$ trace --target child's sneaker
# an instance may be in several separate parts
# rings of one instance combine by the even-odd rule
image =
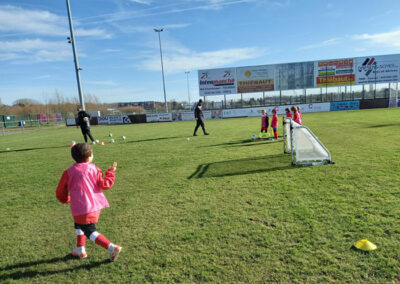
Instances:
[[[122,249],[123,248],[117,245],[114,246],[109,248],[110,257],[110,261],[115,261],[118,257],[120,252],[121,252]]]
[[[82,258],[86,258],[87,256],[86,252],[85,251],[85,247],[78,247],[74,249],[73,248],[72,255],[78,257],[82,259]]]

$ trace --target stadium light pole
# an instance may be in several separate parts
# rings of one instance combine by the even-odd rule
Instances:
[[[185,72],[187,79],[187,84],[188,98],[188,103],[190,106],[190,96],[189,81],[188,77],[190,72],[191,71],[185,71]]]
[[[162,70],[163,88],[165,104],[165,110],[168,114],[168,108],[166,96],[165,81],[164,74],[163,61],[162,52],[161,41],[160,34],[164,29],[165,28],[158,29],[154,28],[154,30],[157,34],[158,33],[159,42],[160,50],[161,66]]]
[[[83,110],[85,110],[85,105],[83,96],[82,92],[80,76],[80,71],[83,69],[79,67],[79,65],[78,60],[75,43],[72,20],[70,6],[69,0],[66,0],[68,15],[70,31],[70,37],[66,38],[68,39],[68,43],[71,43],[72,46],[74,59],[76,76],[77,81],[78,89],[80,104]]]

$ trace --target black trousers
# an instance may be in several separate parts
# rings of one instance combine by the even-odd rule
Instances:
[[[196,125],[195,130],[194,128],[194,133],[195,135],[197,131],[200,126],[201,126],[204,133],[205,134],[206,132],[204,122],[203,123],[202,119],[198,118],[196,122],[197,122]]]
[[[89,141],[88,140],[87,136],[89,136],[89,137],[92,141],[93,143],[94,139],[90,131],[90,128],[82,128],[81,126],[81,130],[84,137],[85,142]]]
[[[84,233],[87,238],[90,238],[90,236],[93,232],[97,231],[94,223],[88,224],[80,224],[74,223],[75,227],[75,229],[81,229]]]

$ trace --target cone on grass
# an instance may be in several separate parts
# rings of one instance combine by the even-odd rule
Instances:
[[[354,247],[360,250],[367,251],[372,251],[378,248],[377,247],[377,246],[371,242],[366,239],[363,239],[355,243]]]

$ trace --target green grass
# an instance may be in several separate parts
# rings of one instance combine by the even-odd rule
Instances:
[[[215,282],[224,283],[251,282],[316,283],[379,283],[400,281],[400,208],[399,204],[400,136],[400,108],[328,113],[304,114],[303,121],[323,142],[331,152],[335,165],[308,167],[291,167],[289,156],[283,154],[283,142],[250,142],[251,134],[259,132],[260,118],[248,118],[207,121],[206,126],[212,135],[191,137],[194,123],[188,122],[92,127],[95,138],[108,142],[108,133],[112,132],[114,137],[127,136],[126,142],[94,146],[95,163],[105,170],[115,159],[119,164],[115,186],[105,193],[111,206],[103,211],[97,227],[102,234],[125,248],[117,262],[109,264],[107,252],[89,241],[87,247],[89,257],[81,261],[67,256],[75,245],[73,222],[68,206],[60,204],[55,197],[55,189],[63,171],[72,164],[69,145],[71,140],[82,141],[80,130],[75,128],[50,129],[0,137],[0,237],[1,243],[0,282],[73,283]],[[377,244],[378,250],[368,253],[352,250],[351,245],[364,237]]]

